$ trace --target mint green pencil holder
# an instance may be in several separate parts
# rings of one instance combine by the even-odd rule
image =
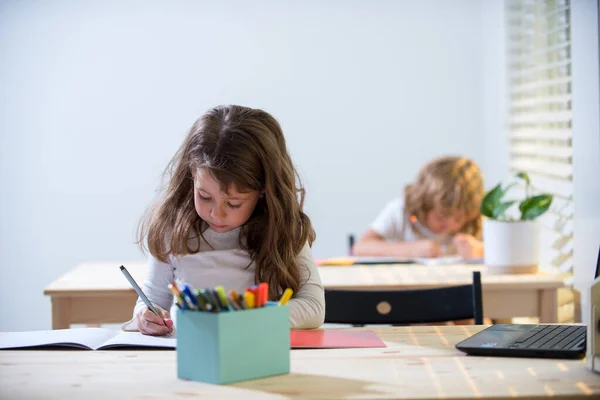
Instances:
[[[215,384],[223,384],[288,373],[290,369],[290,336],[289,309],[287,305],[217,313],[207,312],[177,310],[176,320],[177,348],[177,372],[178,378]]]

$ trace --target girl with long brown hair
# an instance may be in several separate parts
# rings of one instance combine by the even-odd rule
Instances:
[[[286,288],[291,288],[295,296],[289,301],[291,326],[295,328],[317,328],[324,321],[324,291],[310,251],[315,235],[311,222],[302,209],[304,192],[286,147],[286,143],[279,123],[266,111],[233,105],[213,108],[195,122],[184,141],[165,171],[167,182],[158,201],[150,207],[140,225],[139,241],[150,252],[148,278],[142,289],[167,321],[167,326],[139,300],[134,308],[134,319],[123,326],[125,330],[138,329],[144,334],[159,335],[168,333],[172,328],[169,311],[175,305],[167,284],[175,279],[194,287],[213,287],[219,285],[242,292],[248,287],[260,282],[269,282],[269,299],[278,299]]]

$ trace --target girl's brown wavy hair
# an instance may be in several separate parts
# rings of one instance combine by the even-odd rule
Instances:
[[[256,266],[255,282],[269,282],[269,298],[274,299],[281,295],[283,289],[289,287],[297,293],[302,283],[296,256],[306,244],[312,245],[315,235],[310,219],[303,211],[304,191],[287,149],[282,130],[278,122],[266,111],[233,105],[217,107],[208,111],[193,124],[185,140],[165,170],[164,177],[167,183],[158,202],[149,207],[138,228],[138,242],[144,251],[144,239],[147,239],[147,248],[154,257],[166,263],[169,257],[197,253],[200,249],[200,239],[207,226],[195,211],[193,175],[199,168],[206,169],[220,184],[225,193],[232,183],[241,191],[261,191],[265,193],[259,200],[249,220],[242,226],[239,239],[239,246],[249,252]]]
[[[484,193],[483,177],[479,166],[473,161],[465,157],[446,156],[435,159],[428,163],[420,170],[416,182],[410,184],[405,187],[405,210],[408,215],[415,215],[420,221],[424,221],[427,213],[433,209],[438,209],[443,213],[447,215],[459,213],[466,217],[467,221],[459,231],[480,238],[482,233],[482,223],[480,211],[481,203]]]

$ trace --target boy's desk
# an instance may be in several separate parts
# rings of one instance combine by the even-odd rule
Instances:
[[[600,393],[600,376],[588,370],[583,360],[570,360],[501,358],[467,356],[455,349],[455,344],[483,328],[482,326],[417,326],[377,328],[373,330],[387,343],[388,348],[318,350],[291,350],[291,373],[288,374],[221,386],[176,379],[176,351],[0,351],[0,397],[13,399],[20,398],[135,398],[178,399],[190,397],[252,399],[347,399],[452,398],[456,399],[485,398],[593,397]]]
[[[457,265],[435,266],[406,265],[364,266],[334,267],[318,267],[325,288],[377,290],[411,289],[452,285],[468,284],[472,282],[472,270],[482,270],[484,316],[494,319],[506,319],[516,317],[539,317],[541,322],[557,322],[558,302],[558,289],[565,286],[563,280],[559,277],[541,273],[525,275],[493,275],[486,273],[486,267],[479,265]],[[44,294],[51,297],[52,305],[52,329],[68,328],[72,323],[93,324],[125,322],[130,319],[137,296],[118,268],[119,264],[107,263],[84,263],[60,277],[45,289]],[[141,262],[124,264],[139,284],[145,280],[147,265]]]

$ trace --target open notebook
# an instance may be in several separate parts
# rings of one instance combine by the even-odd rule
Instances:
[[[128,349],[175,349],[177,340],[175,334],[162,337],[145,336],[138,332],[123,332],[101,328],[80,328],[72,329],[0,333],[0,350],[17,349],[70,349],[93,350]],[[373,331],[316,330],[292,330],[290,336],[292,348],[346,348],[369,347],[385,347],[385,345]]]
[[[175,335],[156,337],[144,335],[138,332],[124,332],[102,328],[82,328],[78,329],[70,329],[39,331],[17,332],[0,333],[0,349],[37,348],[41,349],[68,348],[91,350],[123,349],[130,348],[161,348],[174,349],[176,345],[176,339]]]

